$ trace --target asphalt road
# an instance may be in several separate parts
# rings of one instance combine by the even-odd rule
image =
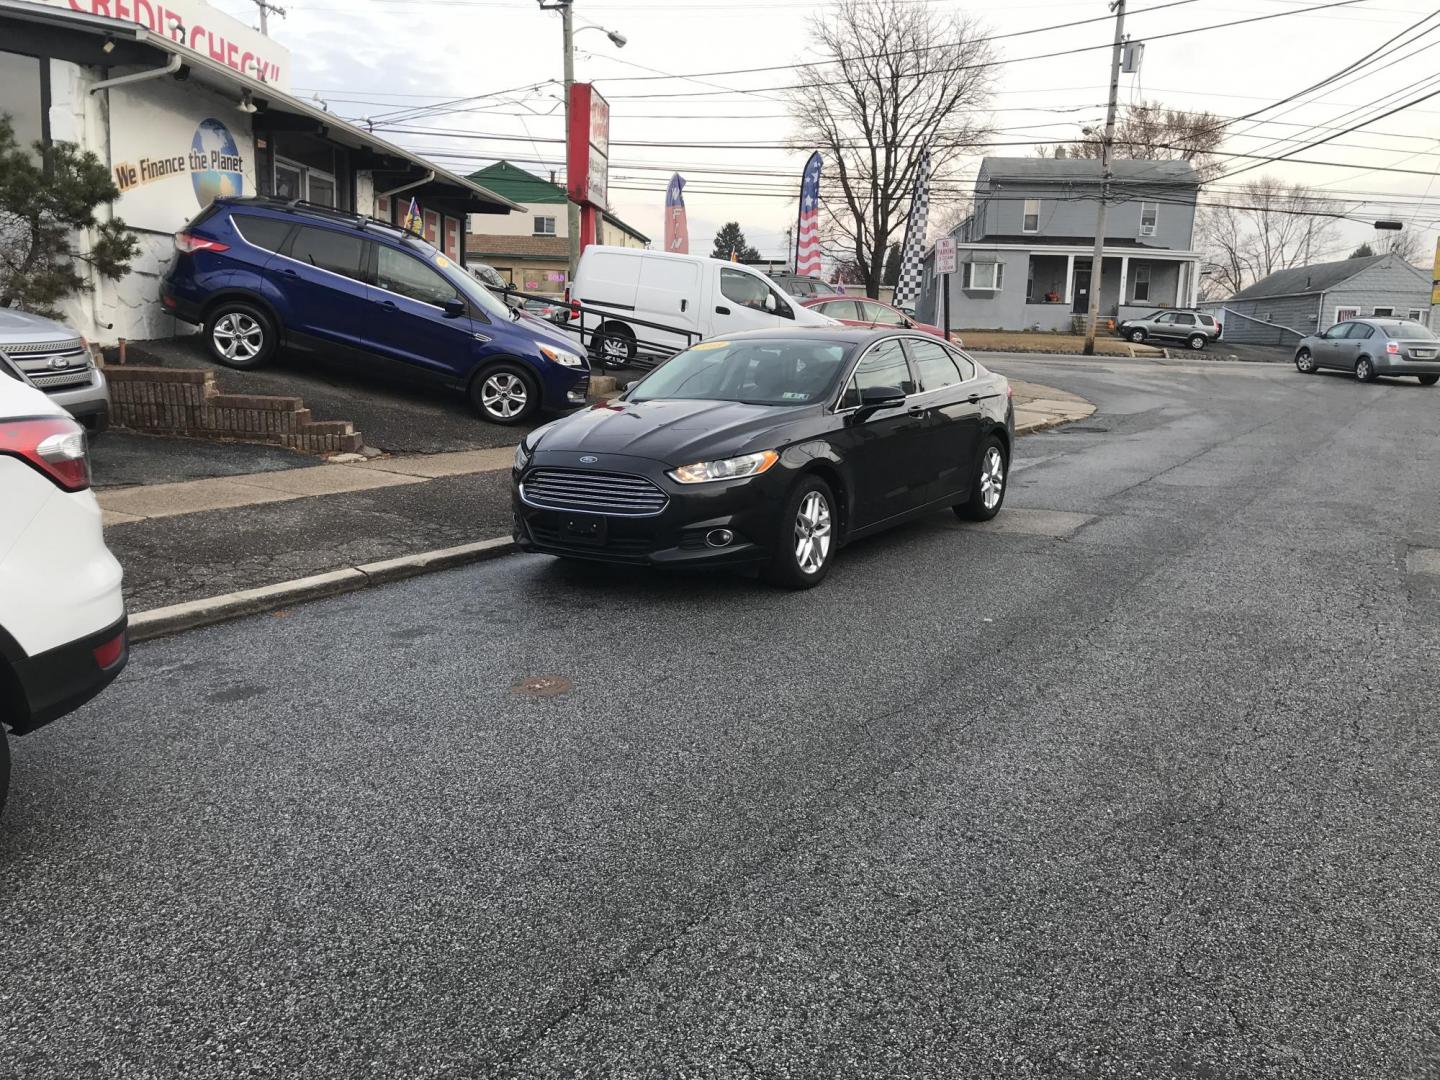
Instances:
[[[0,838],[0,1075],[22,1077],[472,1078],[477,1077],[1422,1078],[1440,1071],[1440,673],[1439,391],[1246,366],[1003,359],[996,368],[1075,391],[1101,404],[1091,421],[1021,441],[1009,507],[993,527],[968,531],[943,514],[850,549],[821,590],[785,595],[739,577],[666,577],[512,558],[139,646],[129,673],[98,702],[15,745],[15,785]],[[565,680],[550,697],[515,689],[533,676]]]

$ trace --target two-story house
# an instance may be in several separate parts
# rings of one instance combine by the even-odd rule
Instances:
[[[1097,204],[1101,190],[1100,163],[1095,159],[985,157],[976,178],[973,213],[951,233],[957,241],[958,272],[949,276],[950,318],[952,327],[1015,330],[1071,330],[1088,311]],[[1101,322],[1171,306],[1193,306],[1197,299],[1201,257],[1192,247],[1199,179],[1188,161],[1112,161],[1100,297]],[[918,312],[923,319],[938,322],[943,315],[932,250],[927,256]]]
[[[525,292],[562,295],[568,283],[568,197],[564,188],[555,183],[553,172],[549,181],[503,160],[470,175],[486,180],[475,180],[523,207],[504,216],[473,217],[466,247],[468,260],[488,263],[508,282]],[[649,246],[649,238],[607,211],[602,213],[596,243],[641,248]]]

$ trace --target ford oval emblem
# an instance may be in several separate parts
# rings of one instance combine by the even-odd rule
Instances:
[[[588,464],[597,462],[598,458],[593,455],[583,455],[578,459],[580,463],[584,463]]]
[[[48,362],[48,366],[52,369],[63,369],[69,365],[69,360],[63,356],[54,356]]]

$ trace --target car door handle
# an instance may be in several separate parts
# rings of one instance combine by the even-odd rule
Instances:
[[[294,277],[299,277],[298,272],[294,269],[289,267],[281,268],[281,273],[287,276]]]
[[[978,404],[982,397],[976,394],[972,394],[967,399],[968,403],[973,404]]]
[[[717,306],[714,311],[718,314],[727,315],[731,314],[731,309],[724,306]]]
[[[387,299],[385,300],[379,300],[375,301],[379,306],[390,311],[394,311],[398,312],[398,306],[392,301]]]
[[[688,305],[688,299],[681,298],[680,303],[680,312],[686,312]]]

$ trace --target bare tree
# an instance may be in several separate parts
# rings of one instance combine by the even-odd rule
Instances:
[[[1226,298],[1276,271],[1323,260],[1333,255],[1340,207],[1304,186],[1262,177],[1245,183],[1239,192],[1225,196],[1225,203],[1200,206],[1196,234],[1206,258],[1206,279],[1201,289],[1207,299]]]
[[[954,176],[960,158],[981,143],[989,130],[993,54],[979,23],[961,12],[942,13],[906,0],[836,0],[828,14],[815,17],[810,42],[820,58],[799,70],[803,87],[790,93],[790,109],[797,123],[796,148],[820,149],[827,158],[823,223],[831,249],[843,249],[858,267],[869,296],[878,296],[888,244],[902,238],[919,159],[928,146],[932,186],[958,186]]]
[[[1225,135],[1225,121],[1208,112],[1191,112],[1169,108],[1156,100],[1126,107],[1117,120],[1112,158],[1137,160],[1186,160],[1193,165],[1202,182],[1213,179],[1222,168],[1215,155]],[[1038,149],[1039,156],[1097,158],[1101,155],[1101,133],[1090,134],[1088,130],[1083,139],[1067,145]]]
[[[1428,265],[1429,260],[1421,249],[1421,235],[1413,229],[1384,232],[1373,246],[1376,254],[1396,254],[1408,263],[1415,263],[1420,259]]]
[[[935,239],[948,235],[955,231],[974,211],[973,199],[966,197],[949,197],[940,201],[932,194],[929,210],[927,243],[933,243]]]

